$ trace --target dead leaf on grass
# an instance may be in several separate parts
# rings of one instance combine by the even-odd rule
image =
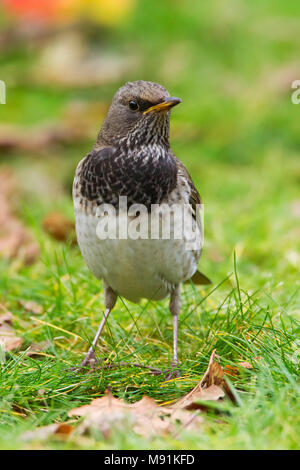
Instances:
[[[230,365],[226,365],[224,369],[224,371],[225,375],[233,377],[236,377],[238,375],[239,371],[237,367],[235,366]]]
[[[51,147],[84,139],[86,131],[77,130],[75,131],[71,129],[68,125],[61,121],[59,124],[38,125],[30,129],[25,129],[24,127],[17,125],[0,125],[0,155],[5,155],[9,152],[18,151],[30,152],[30,154],[38,153],[39,154],[47,152]]]
[[[63,146],[72,144],[92,138],[99,131],[99,123],[105,119],[110,103],[99,101],[88,102],[75,100],[67,104],[59,121],[50,123],[37,124],[28,128],[17,124],[0,124],[0,157],[6,157],[8,152],[23,152],[30,155],[49,156],[49,152],[55,151]],[[32,173],[37,169],[31,167],[25,171]],[[42,186],[43,181],[37,181],[38,187]],[[57,186],[57,181],[52,182]],[[45,179],[44,174],[41,178]]]
[[[228,387],[225,381],[223,368],[215,361],[216,351],[215,349],[211,355],[208,367],[200,382],[187,394],[178,400],[173,406],[177,408],[192,409],[200,409],[201,405],[197,404],[197,401],[202,401],[219,400],[225,396],[225,391],[227,392]]]
[[[43,308],[41,305],[34,301],[29,300],[29,301],[20,300],[19,303],[24,309],[27,312],[32,314],[39,315],[43,313]]]
[[[138,55],[118,54],[98,49],[96,53],[89,47],[83,35],[75,31],[65,31],[51,40],[46,47],[44,47],[40,58],[32,71],[31,80],[36,83],[49,85],[69,87],[73,88],[84,87],[97,86],[121,80],[130,70],[131,74],[140,61]]]
[[[138,402],[131,404],[125,402],[112,396],[111,392],[107,392],[105,396],[95,399],[88,405],[73,409],[68,414],[70,417],[75,416],[84,416],[85,420],[81,423],[80,428],[81,432],[84,432],[91,428],[96,428],[100,430],[105,438],[109,437],[112,429],[121,426],[131,426],[136,433],[145,437],[160,434],[168,434],[177,430],[179,425],[184,427],[195,428],[202,424],[203,420],[200,416],[194,416],[185,410],[168,407],[159,407],[153,399],[148,397],[144,397]]]
[[[5,257],[10,258],[19,258],[24,264],[29,265],[36,261],[40,251],[38,245],[21,221],[14,215],[11,201],[18,193],[18,186],[11,171],[9,170],[2,170],[0,173],[0,254]]]
[[[110,434],[111,430],[115,425],[120,426],[121,422],[127,426],[131,425],[135,432],[146,437],[164,433],[168,433],[175,434],[176,427],[179,423],[182,428],[197,429],[203,422],[203,418],[199,415],[199,411],[204,408],[197,401],[219,400],[225,396],[225,391],[229,394],[229,390],[225,380],[223,368],[215,361],[216,351],[214,350],[211,356],[207,370],[202,379],[193,390],[170,406],[163,406],[159,407],[153,399],[146,397],[134,404],[128,404],[112,396],[108,391],[105,396],[94,400],[88,405],[73,409],[69,412],[69,416],[85,416],[84,422],[80,425],[82,433],[91,428],[95,428],[100,429],[106,439]],[[193,414],[189,410],[197,410],[198,412]]]
[[[45,352],[50,346],[51,345],[50,341],[46,340],[38,343],[32,343],[29,347],[26,352],[26,356],[32,357],[41,355],[41,353]]]
[[[5,313],[1,314],[0,315],[0,326],[1,326],[5,323],[11,325],[12,323],[13,316],[11,312],[7,311]]]
[[[22,439],[26,441],[37,440],[47,440],[52,436],[56,436],[65,439],[73,432],[74,428],[73,426],[67,423],[55,423],[47,426],[39,427],[33,431],[26,432],[22,435]]]
[[[19,348],[23,343],[23,339],[19,337],[15,334],[14,328],[12,326],[13,316],[11,312],[7,310],[3,304],[0,304],[0,308],[4,313],[0,314],[0,345],[4,351],[12,351]]]
[[[59,241],[63,241],[64,242],[71,238],[72,245],[76,244],[75,223],[71,220],[70,220],[62,214],[58,212],[54,212],[47,215],[43,222],[43,228],[50,236]]]
[[[239,365],[240,366],[247,369],[253,369],[253,367],[250,363],[246,361],[243,361],[238,363]]]
[[[3,350],[6,351],[12,351],[20,348],[20,347],[23,343],[23,339],[17,336],[14,329],[7,323],[4,322],[4,323],[0,325],[0,344]]]
[[[241,372],[241,368],[247,369],[249,370],[253,369],[253,367],[249,362],[245,361],[242,361],[238,363],[237,366],[227,365],[225,366],[224,371],[225,375],[234,377],[238,376]]]
[[[224,378],[223,368],[215,360],[216,352],[215,349],[211,355],[208,367],[202,379],[193,390],[170,406],[159,406],[152,398],[145,396],[136,403],[130,404],[120,399],[115,398],[109,390],[103,397],[94,399],[90,404],[69,410],[68,417],[81,417],[85,419],[78,425],[78,434],[84,434],[93,429],[99,430],[105,439],[109,438],[114,430],[120,429],[133,430],[138,434],[148,438],[152,436],[170,434],[175,438],[182,429],[199,430],[204,421],[200,414],[203,407],[197,401],[221,400],[226,394],[230,395],[230,391]],[[39,429],[28,435],[33,439],[42,436],[46,439],[53,434],[53,428],[48,427]],[[193,414],[192,410],[196,410]]]

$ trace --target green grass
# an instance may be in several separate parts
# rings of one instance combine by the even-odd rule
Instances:
[[[238,405],[224,404],[227,414],[220,420],[214,413],[214,405],[206,418],[205,428],[197,433],[181,432],[177,439],[168,438],[142,439],[124,429],[117,432],[107,441],[96,435],[82,440],[74,437],[67,445],[54,440],[39,444],[42,448],[165,448],[263,448],[297,448],[297,418],[299,410],[297,376],[297,323],[285,311],[293,307],[293,302],[279,307],[267,291],[250,295],[236,287],[220,287],[210,294],[210,289],[201,294],[195,288],[187,286],[184,290],[179,338],[182,378],[165,383],[162,377],[154,377],[146,370],[120,367],[114,370],[75,375],[67,369],[78,363],[92,338],[103,309],[103,297],[98,284],[85,269],[76,249],[58,248],[47,242],[45,262],[21,275],[14,274],[15,286],[7,291],[6,302],[16,316],[16,328],[25,337],[26,345],[47,338],[52,343],[46,354],[38,359],[30,358],[21,353],[8,355],[6,363],[1,366],[1,447],[26,447],[19,437],[25,430],[67,419],[67,411],[103,394],[107,387],[111,387],[115,396],[134,402],[147,394],[161,403],[180,397],[195,385],[205,371],[211,351],[216,348],[223,365],[235,365],[242,360],[253,364],[254,370],[246,370],[233,382],[238,398]],[[124,302],[118,302],[99,347],[98,354],[116,362],[137,362],[162,368],[167,368],[171,355],[172,322],[166,303],[136,306]],[[44,306],[45,314],[33,318],[23,317],[17,303],[21,299],[34,299]],[[9,269],[0,285],[5,293],[13,275]]]
[[[108,101],[118,86],[125,80],[141,78],[160,82],[184,102],[174,111],[171,130],[172,148],[188,168],[205,203],[205,244],[200,267],[214,282],[203,290],[189,284],[183,288],[183,306],[180,320],[179,343],[182,377],[167,383],[147,371],[129,367],[80,375],[71,374],[67,369],[80,362],[94,335],[104,309],[102,286],[88,271],[77,248],[51,240],[42,230],[42,220],[50,211],[59,210],[71,218],[73,213],[70,191],[75,165],[90,148],[93,142],[87,140],[45,149],[45,153],[34,155],[18,152],[1,156],[2,162],[12,167],[22,182],[24,196],[18,207],[19,216],[35,235],[41,246],[41,258],[32,267],[23,268],[15,261],[0,260],[0,301],[14,314],[14,328],[24,339],[23,352],[7,354],[5,363],[0,366],[0,448],[101,448],[130,449],[140,448],[209,449],[299,449],[299,248],[299,216],[292,208],[299,203],[300,165],[299,106],[292,105],[290,83],[300,78],[289,70],[298,61],[299,35],[294,26],[299,2],[254,1],[249,5],[239,0],[203,2],[184,1],[171,3],[146,0],[122,26],[105,33],[105,46],[122,53],[135,53],[140,62],[123,80],[100,87],[74,90],[30,84],[30,72],[40,51],[22,45],[7,51],[0,57],[1,76],[9,85],[8,104],[0,108],[0,121],[32,127],[50,121],[63,122],[64,111],[69,102],[80,100],[84,102]],[[84,437],[74,436],[67,442],[51,439],[46,442],[25,443],[20,436],[26,431],[58,421],[65,421],[69,410],[103,394],[110,386],[115,396],[134,402],[146,394],[163,403],[183,395],[198,382],[206,369],[210,354],[215,347],[223,366],[249,360],[254,369],[244,371],[232,382],[237,398],[237,405],[224,401],[221,416],[213,405],[205,417],[204,427],[195,434],[183,429],[175,440],[171,437],[141,438],[126,429],[118,429],[107,441],[97,433]],[[99,345],[98,354],[116,362],[136,362],[167,369],[172,353],[172,320],[167,301],[137,305],[119,299]],[[28,344],[46,339],[52,344],[43,357],[29,358],[23,354]],[[44,314],[34,316],[24,312],[18,301],[29,299],[43,305]],[[42,176],[47,184],[35,187],[36,175]]]

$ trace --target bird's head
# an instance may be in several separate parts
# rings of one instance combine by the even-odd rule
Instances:
[[[98,137],[98,143],[108,145],[114,146],[118,145],[121,140],[125,143],[136,146],[149,143],[156,143],[168,146],[169,130],[169,115],[170,109],[181,102],[181,99],[171,96],[165,88],[157,83],[145,81],[137,81],[133,82],[128,82],[118,90],[114,97]]]

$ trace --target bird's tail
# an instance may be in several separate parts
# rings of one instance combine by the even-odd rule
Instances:
[[[191,280],[194,284],[199,285],[207,285],[212,283],[212,281],[202,273],[201,272],[197,270],[194,274],[189,280],[185,281],[185,283],[189,282]]]

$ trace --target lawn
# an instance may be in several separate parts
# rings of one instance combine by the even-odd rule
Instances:
[[[24,341],[19,351],[1,352],[0,377],[0,449],[292,449],[299,449],[299,379],[300,158],[299,105],[291,104],[292,82],[300,78],[299,51],[299,3],[295,0],[287,2],[254,0],[250,3],[239,0],[196,2],[189,0],[179,2],[146,0],[137,2],[129,15],[117,24],[81,26],[72,32],[61,31],[39,41],[17,34],[6,14],[0,19],[0,78],[7,84],[7,103],[0,106],[0,172],[9,168],[19,184],[14,207],[18,218],[33,235],[40,248],[39,260],[25,267],[17,256],[12,259],[0,258],[0,306],[13,314],[13,329]],[[205,204],[205,244],[199,267],[213,281],[211,286],[186,285],[182,288],[183,304],[179,327],[179,351],[181,378],[170,380],[130,366],[77,374],[68,370],[81,361],[95,333],[104,309],[102,285],[88,270],[76,245],[56,240],[43,230],[43,222],[50,212],[58,212],[73,221],[71,187],[76,164],[91,148],[113,94],[125,81],[138,79],[155,81],[166,86],[172,95],[181,97],[183,102],[171,115],[171,147],[189,170]],[[68,411],[101,396],[110,387],[114,396],[133,402],[147,395],[161,404],[171,402],[193,388],[204,373],[213,349],[217,350],[220,364],[228,370],[244,360],[253,367],[227,376],[236,401],[211,402],[200,430],[181,429],[176,435],[141,437],[124,426],[114,430],[106,439],[96,429],[87,435],[72,434],[68,439],[53,437],[28,442],[21,437],[24,433],[52,423],[69,421]],[[119,298],[96,352],[115,363],[130,362],[167,369],[172,353],[172,320],[167,301],[135,305]],[[69,65],[70,77],[59,71],[53,49],[55,44],[69,52],[70,37],[75,49],[83,44],[93,54],[103,56],[106,79],[98,84],[86,76],[84,82],[72,82],[72,67],[83,65],[84,55]],[[30,358],[26,353],[28,345],[48,340],[48,349]],[[26,301],[35,301],[43,310],[37,315],[23,307]],[[49,137],[49,128],[63,131],[59,138]],[[11,146],[2,144],[6,133],[13,136]],[[49,138],[39,142],[41,134]]]

